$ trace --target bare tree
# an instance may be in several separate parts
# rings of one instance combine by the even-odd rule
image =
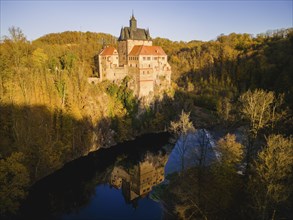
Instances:
[[[284,112],[278,112],[279,108],[283,103],[283,96],[276,97],[274,92],[269,91],[269,92],[259,89],[254,90],[256,91],[248,91],[241,95],[239,99],[241,106],[240,111],[244,118],[248,120],[250,125],[249,124],[249,129],[247,151],[247,164],[249,164],[251,155],[255,152],[252,148],[254,140],[256,139],[261,129],[268,127],[273,126],[275,122],[281,118]]]
[[[209,151],[208,153],[209,147],[209,138],[208,138],[205,130],[203,129],[202,129],[197,132],[198,137],[197,140],[197,145],[196,145],[194,150],[195,150],[194,156],[197,162],[198,167],[201,168],[206,165],[206,161]]]
[[[10,39],[14,42],[20,42],[18,41],[26,42],[26,38],[24,34],[20,28],[19,27],[15,27],[13,26],[8,29],[10,36]],[[5,37],[8,38],[9,38],[9,37]]]
[[[240,101],[242,105],[242,107],[240,110],[244,117],[248,119],[250,123],[250,132],[254,135],[252,136],[256,137],[260,129],[261,129],[268,125],[271,119],[270,117],[271,115],[272,106],[275,100],[275,96],[273,92],[267,92],[263,90],[257,90],[253,91],[253,92],[249,90],[240,96]]]
[[[190,120],[190,113],[186,113],[182,110],[180,117],[178,121],[173,121],[171,122],[169,130],[175,135],[176,139],[182,140],[182,141],[181,145],[180,143],[177,149],[180,157],[181,166],[181,170],[184,170],[185,164],[184,157],[185,159],[185,154],[187,150],[187,143],[188,135],[193,132],[195,131],[195,129],[192,122]]]

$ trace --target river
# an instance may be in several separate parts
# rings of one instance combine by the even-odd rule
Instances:
[[[165,133],[161,134],[150,134],[142,136],[133,141],[129,141],[112,147],[107,149],[101,149],[86,156],[73,161],[67,164],[61,169],[36,183],[31,189],[27,199],[21,209],[21,218],[26,219],[162,219],[164,214],[162,205],[157,201],[153,200],[151,196],[152,191],[155,186],[164,182],[165,176],[165,168],[172,145],[168,144],[169,135]]]

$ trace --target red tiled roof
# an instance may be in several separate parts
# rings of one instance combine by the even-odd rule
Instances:
[[[115,50],[117,50],[113,47],[108,47],[104,48],[102,52],[101,51],[100,55],[105,55],[103,56],[107,55],[110,56],[108,55],[113,55]]]
[[[146,55],[154,55],[165,56],[166,54],[163,49],[159,46],[147,46],[141,45],[137,45],[135,46],[134,46],[129,54],[129,56],[133,56]]]

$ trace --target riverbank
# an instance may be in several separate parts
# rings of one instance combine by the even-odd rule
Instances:
[[[106,204],[110,199],[113,206],[116,201],[128,210],[128,202],[119,199],[122,195],[128,198],[125,190],[129,188],[120,189],[115,187],[110,184],[111,174],[117,167],[125,167],[125,170],[131,170],[135,171],[137,166],[146,166],[149,160],[159,161],[166,157],[166,152],[163,147],[169,143],[169,135],[167,132],[158,134],[149,134],[141,136],[132,141],[129,141],[119,144],[107,149],[101,149],[95,152],[90,153],[88,156],[82,157],[68,163],[61,169],[42,179],[33,185],[27,198],[24,202],[21,208],[20,215],[22,219],[30,219],[59,218],[64,215],[70,213],[74,214],[75,210],[82,210],[82,207],[88,206],[98,200],[92,199],[104,192],[100,187],[106,187],[105,192],[109,192],[109,198],[102,203]],[[130,205],[134,205],[138,202],[139,203],[153,204],[156,207],[155,203],[149,201],[148,197],[143,197],[142,201],[139,198],[128,201]],[[101,211],[110,207],[96,207],[96,216],[105,212]],[[85,213],[81,218],[90,218]],[[127,219],[131,218],[130,213]],[[146,207],[145,211],[149,212]]]

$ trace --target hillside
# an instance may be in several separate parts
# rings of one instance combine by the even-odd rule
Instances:
[[[1,42],[0,65],[0,125],[0,157],[3,167],[9,163],[9,169],[0,170],[0,183],[5,189],[5,194],[0,194],[0,203],[9,205],[2,207],[3,213],[17,211],[19,200],[25,197],[27,188],[36,181],[58,169],[69,161],[87,154],[91,151],[130,139],[142,133],[161,131],[169,127],[170,121],[175,119],[182,109],[191,113],[191,119],[198,127],[233,126],[245,124],[239,114],[239,96],[248,90],[261,89],[273,91],[277,95],[284,93],[285,103],[281,106],[288,111],[286,117],[275,129],[286,136],[292,134],[293,80],[293,30],[283,30],[254,37],[248,34],[239,34],[221,35],[215,41],[203,42],[198,41],[184,42],[173,42],[167,39],[159,38],[153,39],[153,44],[161,46],[167,54],[172,68],[172,90],[167,94],[157,94],[150,106],[143,108],[128,86],[127,77],[119,86],[106,81],[93,85],[88,83],[86,78],[97,74],[97,65],[95,57],[105,44],[116,46],[116,38],[108,34],[85,32],[69,32],[49,34],[29,43],[20,29],[12,28],[10,37]],[[23,173],[25,180],[18,185],[8,184],[5,179],[9,172],[13,174]],[[8,192],[19,192],[16,197]],[[18,181],[17,178],[9,181]]]

